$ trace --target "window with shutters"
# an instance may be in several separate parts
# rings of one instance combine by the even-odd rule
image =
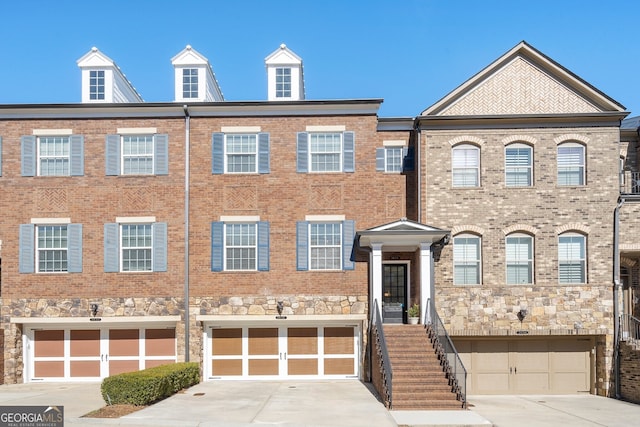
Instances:
[[[578,186],[585,185],[585,147],[579,143],[573,142],[568,142],[562,144],[557,147],[557,163],[558,185],[563,186]]]
[[[330,270],[353,270],[355,266],[351,256],[355,231],[355,223],[352,219],[344,221],[300,221],[297,225],[297,264],[298,270],[313,270],[317,271]]]
[[[453,244],[454,284],[459,285],[475,285],[481,283],[481,239],[479,236],[470,234],[460,234],[453,238]]]
[[[36,227],[36,254],[37,258],[36,263],[38,272],[67,272],[68,268],[67,251],[68,247],[67,238],[67,225],[42,225]]]
[[[167,271],[167,223],[159,222],[150,222],[148,218],[143,218],[138,222],[122,218],[124,222],[108,223],[104,225],[104,272],[162,272]]]
[[[41,136],[29,135],[21,137],[21,170],[22,176],[80,176],[84,174],[84,155],[83,151],[84,139],[81,135],[43,135]]]
[[[507,236],[505,241],[506,253],[506,284],[533,284],[533,238],[528,235],[520,233],[515,233]]]
[[[586,236],[576,233],[565,233],[559,236],[558,245],[558,255],[559,267],[558,271],[559,277],[559,283],[563,284],[582,283],[587,283],[586,280],[587,267],[586,262]]]
[[[164,134],[134,134],[116,135],[107,135],[106,140],[106,175],[168,175],[168,135]]]
[[[385,163],[385,172],[398,172],[398,173],[402,171],[403,149],[402,147],[387,147],[384,149]]]
[[[354,132],[299,132],[297,138],[297,172],[317,172],[321,173],[332,172],[355,172],[354,141]]]
[[[121,224],[121,243],[122,257],[121,255],[122,265],[121,269],[123,272],[134,271],[152,271],[152,245],[151,224]]]
[[[249,221],[238,218],[231,220],[212,222],[212,271],[269,271],[269,223],[265,221],[253,220]]]
[[[256,173],[265,174],[270,172],[270,138],[269,133],[260,132],[256,133],[214,133],[212,136],[212,174],[221,174],[226,173],[231,174]]]
[[[77,273],[82,271],[82,224],[67,223],[68,220],[50,219],[50,223],[26,224],[20,225],[19,247],[19,257],[18,261],[20,273]]]
[[[508,145],[505,149],[505,185],[509,187],[528,187],[532,185],[532,148],[527,145],[518,143]]]
[[[476,146],[468,144],[461,144],[452,148],[452,187],[480,187],[480,149]]]

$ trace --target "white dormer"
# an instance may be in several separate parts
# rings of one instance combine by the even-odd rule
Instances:
[[[143,102],[141,97],[116,64],[108,57],[101,52],[94,46],[90,51],[78,60],[77,62],[82,74],[82,103],[120,103]]]
[[[208,60],[189,45],[172,58],[171,61],[175,71],[175,102],[201,102],[224,101],[223,95]]]
[[[302,59],[283,44],[282,43],[278,49],[265,58],[265,64],[267,69],[268,89],[268,101],[305,100],[304,81]]]

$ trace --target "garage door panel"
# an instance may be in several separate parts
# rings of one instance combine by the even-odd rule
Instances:
[[[318,358],[306,358],[304,359],[289,359],[287,363],[288,373],[290,375],[318,375]]]
[[[354,328],[350,327],[324,327],[324,344],[325,354],[354,354]]]
[[[35,357],[64,357],[64,330],[36,330],[34,333],[34,353]]]
[[[176,339],[175,328],[167,328],[163,329],[145,329],[145,354],[148,356],[175,356],[176,351],[175,348],[176,344],[175,343]]]
[[[111,357],[118,356],[139,356],[139,329],[111,329],[109,332],[109,353]]]
[[[270,376],[274,376],[279,374],[279,360],[275,359],[253,359],[248,361],[248,374],[251,376],[262,376],[266,375]]]
[[[355,375],[354,368],[354,358],[325,358],[324,363],[324,373],[327,375]]]
[[[555,373],[552,377],[552,389],[558,393],[575,393],[588,392],[590,391],[589,376],[584,372],[579,372],[571,373],[564,372],[560,373]]]
[[[248,333],[248,355],[278,355],[279,351],[279,332],[278,328],[249,328]]]
[[[64,377],[64,361],[36,361],[34,364],[34,376],[40,378],[60,378]]]
[[[478,373],[474,375],[472,383],[473,385],[473,389],[468,391],[480,394],[503,394],[509,387],[509,374],[491,373]]]
[[[70,376],[74,378],[93,377],[101,377],[100,366],[101,364],[99,360],[95,361],[70,361]]]
[[[70,330],[70,357],[79,357],[100,356],[100,330]]]
[[[223,355],[242,355],[242,328],[234,328],[230,329],[212,329],[212,355],[222,356]]]
[[[110,360],[109,363],[109,375],[116,375],[122,373],[135,371],[139,370],[139,360]]]
[[[158,359],[149,359],[145,361],[145,369],[163,365],[176,363],[175,359],[168,359],[164,360]]]
[[[224,359],[220,360],[212,360],[211,366],[212,370],[212,375],[217,376],[241,376],[243,369],[242,360],[239,359],[235,360],[227,360]]]
[[[318,337],[317,328],[288,328],[287,333],[287,347],[289,355],[312,355],[318,353]]]

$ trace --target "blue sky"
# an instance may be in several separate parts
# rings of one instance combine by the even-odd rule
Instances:
[[[416,116],[521,41],[526,41],[626,107],[633,115],[640,115],[640,57],[638,53],[640,4],[637,0],[483,0],[318,0],[226,0],[107,0],[103,1],[59,0],[0,0],[0,104],[29,103],[76,103],[80,101],[80,71],[75,62],[94,46],[113,59],[147,102],[169,102],[173,100],[173,70],[169,59],[189,44],[210,60],[225,97],[229,101],[266,100],[265,57],[283,43],[303,58],[307,99],[384,98],[380,116]]]

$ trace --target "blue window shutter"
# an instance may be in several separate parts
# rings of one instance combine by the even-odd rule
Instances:
[[[343,132],[343,154],[344,158],[343,165],[343,172],[355,172],[355,137],[354,132]]]
[[[303,173],[307,173],[309,171],[308,136],[308,132],[297,132],[297,172]]]
[[[152,224],[153,266],[152,268],[154,272],[167,272],[167,246],[168,242],[167,237],[167,223],[161,222]]]
[[[119,262],[120,249],[119,234],[119,225],[116,223],[108,223],[104,225],[104,272],[119,272],[120,267]]]
[[[269,222],[261,221],[257,223],[258,233],[258,255],[257,266],[258,271],[269,271],[270,266],[269,261],[269,247],[270,243],[269,230],[270,226]]]
[[[376,171],[385,171],[385,148],[377,148],[376,151]]]
[[[69,141],[70,139],[70,176],[84,176],[84,137],[81,135],[71,135]]]
[[[224,174],[224,133],[212,133],[212,174]]]
[[[343,270],[355,270],[355,263],[352,258],[352,254],[353,246],[355,235],[355,221],[351,220],[344,220],[342,226],[342,235],[343,239],[342,246],[343,254],[342,252],[343,262]]]
[[[270,133],[259,133],[258,136],[259,157],[258,160],[259,163],[258,168],[258,172],[262,174],[270,173]]]
[[[2,137],[0,137],[0,176],[2,176]]]
[[[305,221],[298,221],[296,225],[297,230],[296,237],[296,248],[297,270],[302,271],[309,270],[309,255],[308,251],[309,241],[309,222]]]
[[[120,160],[121,156],[120,149],[120,135],[107,135],[106,138],[106,175],[110,176],[113,175],[120,175]]]
[[[168,175],[168,153],[169,149],[168,144],[168,134],[157,134],[154,138],[154,166],[155,170],[154,171],[155,175]]]
[[[404,154],[403,163],[403,171],[414,171],[415,169],[415,158],[414,151],[415,153],[414,147],[405,147],[403,150],[403,156]]]
[[[211,222],[211,270],[216,272],[223,271],[223,267],[224,233],[224,222]]]
[[[68,273],[82,273],[82,264],[83,260],[82,253],[82,224],[67,224],[68,248]]]
[[[32,224],[21,224],[19,230],[19,242],[20,246],[19,251],[19,273],[34,273],[35,269],[35,226]]]
[[[36,137],[32,135],[21,136],[21,162],[22,176],[35,176],[37,168],[36,165],[37,160],[36,149]]]

